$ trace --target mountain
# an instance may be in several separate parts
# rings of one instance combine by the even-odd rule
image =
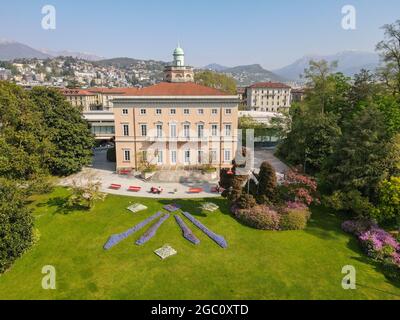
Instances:
[[[308,68],[310,60],[325,60],[329,62],[338,61],[338,67],[335,71],[341,72],[348,76],[352,76],[362,69],[365,69],[373,71],[379,64],[379,57],[376,53],[360,51],[349,50],[330,55],[308,55],[283,68],[275,70],[273,72],[283,77],[293,80],[299,80],[300,75],[304,73],[304,69]]]
[[[41,49],[40,51],[44,53],[53,57],[57,57],[61,56],[66,57],[71,57],[84,60],[91,61],[97,61],[105,59],[104,57],[101,57],[91,53],[81,52],[77,52],[65,50],[61,51],[54,51],[46,49]]]
[[[247,86],[252,84],[256,82],[265,82],[269,81],[278,82],[286,82],[287,80],[286,78],[264,69],[261,65],[257,64],[250,65],[245,65],[227,68],[220,72],[233,77],[240,86]]]
[[[220,64],[219,64],[214,63],[210,64],[202,68],[202,69],[209,70],[217,72],[221,72],[227,69],[228,69],[228,67],[220,65]]]
[[[0,43],[0,60],[7,61],[15,59],[27,58],[28,59],[36,58],[41,59],[45,59],[51,56],[38,50],[32,48],[24,44],[12,41],[1,40]]]

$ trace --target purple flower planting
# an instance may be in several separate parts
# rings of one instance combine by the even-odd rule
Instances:
[[[180,227],[183,233],[184,238],[185,238],[189,241],[197,245],[198,243],[199,245],[200,241],[192,232],[187,226],[180,216],[176,215],[174,216],[176,220],[176,221]]]
[[[174,212],[180,209],[181,207],[180,205],[176,204],[169,204],[171,205],[166,205],[163,207],[166,211],[173,212]]]
[[[379,228],[373,228],[360,234],[359,239],[362,242],[367,242],[371,244],[372,248],[371,249],[375,251],[379,251],[383,249],[383,248],[387,246],[391,247],[395,251],[400,251],[400,245],[393,236],[392,236],[384,230]]]
[[[206,227],[200,222],[197,220],[190,214],[186,212],[183,212],[183,215],[188,219],[214,241],[223,248],[227,248],[228,246],[227,242],[226,241],[222,236],[215,233]]]
[[[157,222],[152,226],[143,234],[141,238],[136,241],[137,246],[138,245],[142,245],[154,237],[158,229],[163,223],[163,222],[167,220],[170,216],[171,215],[167,214],[165,215],[158,220],[160,221]]]
[[[103,248],[106,250],[108,250],[119,243],[120,242],[125,239],[132,234],[141,229],[148,224],[154,220],[160,217],[163,213],[159,212],[154,215],[141,222],[137,225],[123,233],[114,235],[111,236],[106,243]]]

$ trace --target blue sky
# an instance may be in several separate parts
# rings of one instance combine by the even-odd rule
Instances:
[[[198,67],[214,62],[229,66],[244,64],[259,63],[269,69],[281,67],[290,63],[306,54],[329,54],[345,50],[356,50],[373,51],[376,43],[384,37],[380,26],[386,23],[391,23],[400,18],[400,0],[214,0],[43,0],[15,0],[2,1],[0,11],[0,38],[19,41],[37,48],[91,52],[106,57],[127,56],[137,58],[171,60],[171,52],[179,40],[185,50],[187,62]],[[348,31],[341,29],[341,7],[347,4],[355,6],[357,13],[357,30]],[[41,8],[48,4],[55,5],[57,12],[57,29],[50,31],[41,29]]]

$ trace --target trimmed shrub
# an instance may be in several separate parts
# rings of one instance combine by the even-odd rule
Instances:
[[[278,213],[274,210],[264,205],[258,205],[253,208],[249,209],[238,209],[234,211],[234,216],[240,221],[246,225],[257,229],[264,230],[279,230],[279,224],[280,218]]]
[[[266,161],[261,164],[260,169],[258,176],[259,183],[258,188],[258,194],[260,195],[264,195],[269,199],[271,200],[275,199],[276,195],[277,180],[276,176],[276,172],[272,166],[269,162]]]
[[[306,228],[307,224],[308,221],[310,217],[310,213],[308,209],[288,209],[287,212],[281,215],[280,224],[280,229],[283,230],[302,230]]]
[[[250,209],[256,206],[257,205],[256,201],[252,195],[247,194],[243,194],[237,199],[236,204],[239,209]]]

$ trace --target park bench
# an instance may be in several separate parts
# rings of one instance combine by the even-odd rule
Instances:
[[[111,184],[109,188],[110,189],[117,190],[121,189],[122,186],[119,184]]]
[[[139,192],[141,189],[141,187],[135,186],[130,186],[128,189],[128,191],[133,192]]]

